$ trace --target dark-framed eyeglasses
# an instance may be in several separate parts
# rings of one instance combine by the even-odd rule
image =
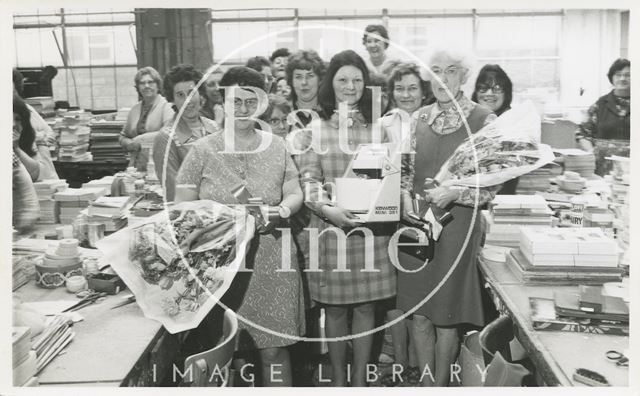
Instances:
[[[477,89],[477,92],[483,94],[487,93],[490,89],[494,94],[501,94],[505,92],[503,87],[499,85],[488,86],[484,85],[480,85]]]

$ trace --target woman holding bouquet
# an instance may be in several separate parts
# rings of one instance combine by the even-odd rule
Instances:
[[[353,156],[339,148],[339,113],[340,103],[347,106],[346,122],[349,148],[354,151],[360,144],[371,143],[371,93],[365,88],[369,83],[369,73],[363,59],[350,49],[334,55],[319,89],[319,103],[322,108],[320,126],[322,130],[320,149],[327,152],[317,153],[313,148],[301,155],[298,162],[305,194],[305,202],[314,214],[309,227],[320,232],[327,230],[319,239],[318,252],[311,251],[310,264],[318,263],[318,268],[307,272],[311,298],[326,309],[326,335],[331,338],[342,337],[351,334],[358,335],[353,341],[353,358],[349,378],[347,374],[347,341],[329,341],[329,353],[332,369],[332,386],[346,386],[350,378],[352,386],[366,386],[366,366],[370,358],[373,336],[361,334],[374,328],[374,302],[395,296],[395,273],[388,256],[388,244],[391,236],[395,230],[395,226],[371,226],[358,223],[354,214],[347,210],[333,205],[324,184],[343,176]],[[335,233],[327,229],[333,227],[341,228],[345,233],[358,226],[368,227],[374,237],[365,238],[363,231],[354,232],[347,237],[344,245],[338,243]],[[364,271],[365,259],[373,255],[373,271]],[[348,329],[349,310],[353,312],[352,329]],[[345,264],[346,270],[338,270],[338,264]],[[364,243],[373,238],[373,244]]]
[[[242,185],[251,196],[259,198],[283,219],[300,210],[303,198],[299,183],[298,172],[282,138],[254,129],[256,113],[259,107],[259,100],[255,92],[247,89],[236,88],[234,92],[234,146],[237,151],[255,151],[267,134],[272,139],[270,145],[264,150],[246,154],[221,152],[225,150],[224,133],[217,133],[206,137],[198,142],[184,160],[177,178],[178,186],[176,196],[177,202],[204,199],[212,200],[225,204],[240,204],[232,192]],[[305,325],[300,274],[297,269],[295,252],[282,252],[281,232],[274,230],[279,220],[273,219],[270,227],[260,228],[253,239],[246,258],[246,266],[252,272],[239,272],[222,301],[237,313],[240,319],[239,350],[258,350],[261,362],[263,384],[276,386],[291,386],[291,365],[288,351],[285,347],[297,341],[286,336],[303,336]],[[263,75],[246,67],[233,67],[226,72],[219,83],[223,87],[253,87],[264,91],[265,83]],[[282,267],[286,257],[291,258],[290,271]]]
[[[434,52],[427,65],[431,68],[431,81],[436,102],[419,110],[410,146],[416,155],[404,154],[402,164],[403,218],[409,222],[415,222],[407,215],[412,211],[410,192],[425,195],[436,215],[442,214],[446,208],[454,219],[445,225],[434,249],[434,257],[423,267],[424,261],[403,253],[399,254],[400,265],[406,270],[422,269],[414,273],[399,271],[397,304],[398,308],[406,312],[417,306],[412,322],[412,334],[420,368],[424,374],[426,364],[434,377],[422,375],[422,385],[446,386],[449,382],[450,367],[458,355],[459,344],[457,327],[462,324],[485,325],[480,295],[481,287],[476,261],[481,234],[479,206],[491,200],[498,187],[487,190],[470,188],[458,189],[425,185],[425,179],[434,177],[442,165],[454,151],[471,133],[475,133],[496,117],[489,110],[469,100],[461,90],[461,86],[466,82],[470,68],[466,57],[447,50]],[[447,281],[438,286],[455,264],[456,266]],[[476,195],[479,201],[478,207],[473,207]],[[432,297],[424,303],[424,298],[433,293]],[[464,121],[470,126],[469,132]],[[465,241],[470,230],[470,238]]]

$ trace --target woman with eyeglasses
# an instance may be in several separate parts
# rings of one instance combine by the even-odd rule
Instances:
[[[476,80],[475,87],[471,100],[487,108],[499,116],[506,111],[510,109],[513,96],[513,86],[511,80],[503,69],[498,64],[486,64],[481,69]]]
[[[223,75],[220,85],[231,88],[234,100],[234,145],[237,151],[255,151],[266,137],[271,137],[271,144],[264,150],[251,153],[225,153],[225,133],[210,135],[199,141],[184,160],[177,179],[180,186],[176,194],[176,202],[209,199],[225,204],[238,204],[233,191],[240,185],[253,197],[260,197],[274,215],[269,226],[259,228],[251,242],[246,258],[246,266],[251,272],[238,272],[230,288],[223,298],[223,302],[243,319],[239,324],[239,351],[258,350],[263,384],[270,386],[292,386],[292,370],[289,353],[286,347],[297,342],[290,337],[298,337],[304,334],[305,325],[301,278],[294,251],[283,252],[282,233],[275,228],[282,227],[282,220],[297,212],[302,205],[303,198],[297,169],[281,138],[256,129],[252,117],[261,108],[258,97],[254,91],[246,88],[265,89],[264,77],[254,70],[244,67],[232,67]],[[290,270],[283,268],[286,258],[290,258]]]
[[[269,94],[268,97],[269,102],[267,108],[260,118],[270,125],[272,133],[284,139],[290,131],[290,126],[287,122],[287,117],[291,110],[291,104],[286,99],[279,95],[273,94]]]
[[[630,153],[630,90],[631,86],[630,73],[630,63],[628,59],[621,58],[614,61],[608,70],[607,77],[613,88],[609,93],[599,98],[588,110],[588,119],[580,125],[580,130],[577,134],[578,145],[585,150],[593,151],[596,156],[596,173],[602,176],[607,174],[611,170],[612,164],[604,158],[615,155],[628,157]]]
[[[430,68],[430,79],[436,102],[420,109],[417,114],[416,124],[410,140],[410,150],[416,154],[402,154],[402,205],[403,219],[410,224],[420,225],[410,215],[414,214],[411,201],[411,193],[423,195],[438,218],[446,211],[451,212],[452,220],[444,226],[439,239],[434,242],[433,255],[426,266],[424,260],[402,252],[398,253],[400,265],[407,271],[398,271],[397,307],[404,312],[417,308],[413,313],[412,326],[413,339],[421,373],[427,364],[435,378],[426,375],[422,379],[422,386],[445,386],[449,385],[451,365],[455,362],[459,349],[459,339],[458,328],[465,323],[483,327],[485,320],[481,299],[481,283],[476,262],[482,231],[480,224],[480,206],[492,200],[498,188],[481,189],[469,188],[435,187],[426,181],[434,177],[444,163],[454,151],[469,135],[478,131],[496,117],[490,110],[473,102],[467,98],[461,88],[466,81],[471,67],[468,56],[451,50],[439,50],[432,54],[427,63]],[[480,205],[475,207],[476,193]]]
[[[486,64],[481,69],[476,80],[475,87],[471,100],[493,111],[496,116],[500,116],[506,111],[510,109],[513,96],[513,85],[511,80],[503,69],[498,64]],[[514,178],[504,183],[502,189],[497,193],[501,195],[515,195],[517,190],[518,178]]]
[[[173,118],[154,138],[152,154],[157,177],[164,188],[166,201],[173,201],[175,196],[176,176],[185,157],[198,139],[220,130],[216,122],[200,115],[202,98],[206,87],[202,84],[198,90],[194,90],[195,86],[199,83],[203,75],[190,64],[174,66],[164,77],[164,94],[173,104]],[[178,114],[184,108],[182,115],[178,119]],[[193,93],[191,99],[187,102],[188,96]]]
[[[142,150],[142,145],[151,145],[156,134],[160,130],[172,120],[174,114],[169,103],[160,93],[162,89],[162,81],[158,72],[153,67],[144,67],[138,70],[134,78],[135,88],[141,100],[131,108],[119,140],[121,145],[130,155],[130,165],[141,171],[146,171],[148,160],[148,150]]]
[[[388,255],[388,245],[395,228],[393,223],[371,226],[358,222],[356,215],[349,210],[336,206],[330,198],[328,184],[343,176],[353,158],[353,154],[342,150],[339,135],[339,108],[346,105],[347,144],[350,150],[355,150],[359,145],[372,143],[371,125],[372,121],[371,92],[365,88],[369,83],[369,72],[363,59],[352,50],[346,50],[335,55],[331,60],[319,90],[319,103],[322,108],[320,126],[322,131],[319,148],[324,152],[316,152],[313,147],[299,157],[298,163],[301,174],[306,206],[314,213],[309,228],[321,231],[335,227],[340,228],[346,233],[356,227],[368,228],[367,234],[361,231],[350,233],[343,245],[330,229],[319,239],[318,250],[310,253],[310,263],[317,263],[319,271],[307,271],[311,298],[326,310],[326,337],[333,338],[354,335],[352,364],[347,368],[347,341],[332,341],[328,343],[333,386],[347,386],[349,378],[352,386],[367,386],[366,373],[371,354],[373,335],[366,333],[374,328],[375,305],[381,300],[387,299],[395,295],[395,273]],[[367,258],[371,258],[372,270],[364,270]],[[353,318],[351,327],[348,320],[350,313]],[[345,266],[346,270],[341,270],[338,265]]]

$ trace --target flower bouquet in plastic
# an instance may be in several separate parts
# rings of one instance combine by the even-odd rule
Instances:
[[[254,218],[241,208],[233,208],[211,201],[204,201],[183,202],[172,206],[167,210],[145,219],[143,223],[123,229],[98,242],[98,247],[110,262],[113,268],[133,293],[145,316],[160,321],[171,334],[195,328],[228,289],[236,273],[243,263],[248,244],[254,234],[255,225]]]
[[[541,167],[555,159],[552,149],[548,145],[540,143],[541,125],[541,120],[534,107],[529,101],[517,107],[508,111],[476,133],[466,138],[443,165],[434,179],[440,185],[445,186],[486,187],[498,185],[517,177],[521,176]]]

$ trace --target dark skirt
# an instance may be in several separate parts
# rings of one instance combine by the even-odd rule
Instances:
[[[439,239],[435,244],[434,257],[419,272],[411,273],[399,270],[397,280],[397,307],[406,312],[418,306],[414,313],[429,318],[436,326],[450,326],[467,323],[479,326],[484,325],[484,316],[481,295],[481,280],[478,273],[477,260],[482,233],[480,222],[480,211],[476,212],[473,230],[464,251],[462,248],[472,221],[473,208],[456,205],[450,211],[454,219],[445,226]],[[405,270],[415,270],[424,265],[423,261],[403,253],[399,253],[399,263]],[[428,300],[423,300],[437,288],[455,262],[461,251],[463,251],[458,263],[450,276]]]

